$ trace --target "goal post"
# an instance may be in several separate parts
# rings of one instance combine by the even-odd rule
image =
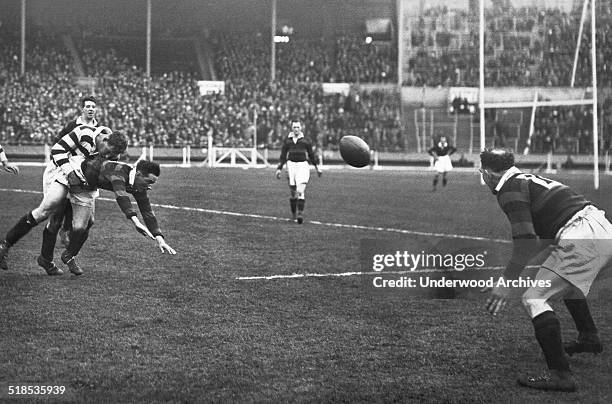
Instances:
[[[478,0],[479,28],[478,46],[479,78],[480,147],[482,151],[486,146],[486,109],[505,109],[522,108],[531,110],[531,116],[528,136],[524,153],[531,152],[537,110],[544,107],[569,108],[584,106],[591,106],[592,126],[583,130],[589,130],[592,135],[593,184],[595,189],[599,189],[599,139],[597,73],[597,51],[596,34],[597,0],[583,0],[581,10],[579,26],[575,27],[576,37],[575,46],[571,56],[573,63],[570,76],[563,82],[554,82],[552,86],[575,88],[579,63],[590,63],[590,82],[580,83],[588,86],[581,97],[574,98],[556,97],[544,97],[534,86],[532,100],[500,100],[499,92],[495,87],[495,83],[487,82],[493,76],[486,73],[489,66],[486,62],[499,57],[496,52],[506,56],[514,50],[518,53],[523,51],[520,46],[513,49],[511,44],[507,50],[505,42],[514,40],[520,43],[521,40],[532,41],[536,35],[536,29],[548,29],[546,20],[534,19],[534,25],[541,24],[529,31],[518,32],[516,20],[512,15],[502,15],[512,8],[502,5],[502,1]],[[582,45],[582,33],[590,24],[590,34],[589,53],[583,48],[584,55],[580,55]],[[525,73],[511,74],[501,73],[504,78],[515,77],[519,79],[514,87],[523,86],[521,80],[530,75],[526,66]],[[525,0],[517,2],[524,6],[538,6],[544,3],[539,0]],[[553,65],[558,61],[553,59],[556,55],[554,50],[542,49],[540,62],[542,66],[546,52],[550,52]],[[546,7],[551,7],[551,3],[566,6],[570,3],[566,0],[551,0],[546,3]],[[502,62],[496,67],[500,70],[511,69],[515,66],[504,66]],[[549,40],[554,34],[552,29],[543,35]],[[490,27],[494,27],[492,32],[487,31]],[[491,17],[496,21],[490,21],[486,19]],[[527,49],[531,56],[532,49]],[[489,11],[487,7],[495,8]],[[576,16],[578,10],[573,10]],[[583,81],[588,76],[584,74]],[[507,58],[514,62],[511,57]]]

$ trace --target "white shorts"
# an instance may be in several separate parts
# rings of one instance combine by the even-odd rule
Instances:
[[[307,184],[309,180],[310,176],[310,169],[308,161],[298,162],[287,161],[287,169],[289,184],[291,186],[295,186],[299,184]]]
[[[43,193],[45,193],[52,183],[57,182],[68,188],[69,186],[67,177],[61,168],[56,166],[51,160],[47,165],[43,174]],[[99,191],[97,190],[84,190],[83,192],[75,193],[68,192],[68,198],[71,203],[82,206],[89,207],[93,210],[95,202],[95,198],[99,197]],[[81,164],[84,159],[82,156],[74,156],[68,159],[76,174],[83,180],[85,180],[85,178],[81,168]]]
[[[434,169],[439,173],[444,173],[452,170],[453,168],[451,161],[450,156],[446,155],[445,156],[441,156],[435,161],[434,165]]]
[[[554,244],[550,248],[550,253],[542,265],[536,276],[536,280],[549,281],[550,287],[533,287],[528,289],[523,296],[523,301],[532,318],[551,308],[546,301],[561,298],[581,299],[587,296],[594,281],[602,270],[609,269],[612,264],[612,225],[605,217],[604,212],[589,204],[583,209],[575,214],[558,233]]]

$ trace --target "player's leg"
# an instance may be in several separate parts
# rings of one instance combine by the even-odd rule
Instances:
[[[571,375],[569,363],[562,344],[560,321],[550,305],[549,301],[563,296],[572,288],[571,284],[550,270],[543,268],[538,273],[535,280],[544,285],[550,285],[550,287],[530,287],[523,295],[522,302],[532,321],[536,338],[543,352],[551,375],[533,376],[523,376],[518,379],[518,383],[524,386],[544,390],[573,391],[577,388]]]
[[[69,243],[69,234],[71,230],[72,226],[72,204],[68,202],[64,211],[64,219],[60,229],[59,230],[60,241],[64,247],[67,247]]]
[[[431,190],[435,191],[439,180],[439,175],[441,174],[437,173],[436,173],[433,180],[433,189]]]
[[[88,237],[90,227],[93,225],[94,201],[93,191],[75,194],[71,192],[70,199],[72,206],[72,217],[73,215],[72,229],[70,233],[70,239],[69,243],[61,257],[62,261],[68,266],[70,271],[76,275],[82,275],[83,271],[77,263],[75,258],[78,254]]]
[[[290,190],[290,205],[292,216],[292,220],[296,220],[297,216],[297,187],[296,176],[297,174],[296,165],[294,162],[288,161],[287,164],[287,168],[288,182]]]
[[[307,162],[298,163],[295,180],[296,181],[297,203],[297,220],[298,224],[303,224],[303,214],[305,206],[305,192],[306,186],[309,181],[310,175],[310,168]]]
[[[297,210],[297,204],[298,200],[297,195],[297,188],[294,184],[289,186],[290,190],[290,200],[289,198],[291,212],[292,214],[292,220],[296,220]]]
[[[569,295],[564,298],[564,302],[575,323],[577,330],[579,334],[577,340],[568,343],[564,345],[565,352],[571,356],[576,353],[582,353],[587,352],[596,354],[602,352],[603,348],[599,337],[597,328],[593,319],[586,299],[580,290],[576,289]]]
[[[4,240],[0,242],[0,260],[7,256],[9,248],[15,244],[39,223],[47,219],[53,212],[63,201],[66,197],[67,193],[67,189],[61,184],[54,182],[47,189],[44,195],[43,200],[39,206],[22,217],[7,233]]]
[[[45,269],[48,275],[62,275],[64,272],[53,263],[53,254],[56,242],[57,234],[61,226],[63,215],[63,209],[68,202],[67,199],[63,206],[51,215],[47,224],[43,230],[43,238],[41,248],[41,252],[37,260],[38,265]]]
[[[304,223],[303,222],[303,214],[305,206],[305,195],[306,183],[301,183],[296,186],[297,195],[297,222],[300,224]]]

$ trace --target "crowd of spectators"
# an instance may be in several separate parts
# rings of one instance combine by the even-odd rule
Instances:
[[[211,38],[214,69],[218,79],[226,82],[225,94],[200,95],[195,72],[174,70],[146,77],[143,66],[119,54],[116,49],[87,46],[87,42],[77,41],[77,49],[85,75],[96,78],[95,90],[77,85],[73,58],[60,37],[34,32],[28,35],[26,74],[20,75],[19,40],[11,33],[3,32],[0,44],[0,141],[8,143],[38,143],[50,141],[64,124],[76,115],[79,97],[93,91],[99,100],[99,121],[128,134],[131,145],[204,146],[210,134],[217,146],[250,147],[255,139],[259,146],[278,147],[287,132],[291,118],[298,117],[304,120],[307,135],[321,148],[335,148],[343,134],[359,134],[378,150],[406,150],[400,117],[401,102],[395,86],[368,92],[357,89],[359,83],[397,83],[397,46],[366,43],[358,35],[316,39],[296,38],[276,45],[276,79],[271,83],[269,35],[258,33],[213,34]],[[511,9],[502,17],[491,18],[488,29],[486,85],[545,86],[569,85],[578,15],[555,10]],[[474,16],[438,7],[427,10],[413,35],[413,52],[406,84],[422,86],[476,86],[478,79],[478,57],[473,51],[477,36],[467,27]],[[538,112],[533,139],[534,150],[546,150],[547,145],[583,153],[591,148],[589,107],[560,109],[543,109]],[[600,86],[612,87],[611,66],[612,15],[608,4],[602,7],[598,17],[598,66]],[[346,82],[354,84],[348,93],[325,93],[322,82]],[[576,85],[589,85],[591,64],[584,57],[579,67]],[[581,51],[586,56],[590,45],[590,37],[585,30]],[[461,41],[440,34],[464,32]],[[612,114],[605,109],[602,119],[606,123]]]

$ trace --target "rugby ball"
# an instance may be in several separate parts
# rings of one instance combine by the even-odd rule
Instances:
[[[357,136],[347,135],[349,136],[343,136],[340,140],[339,146],[340,154],[344,161],[351,166],[359,168],[367,166],[370,162],[370,149],[367,143]]]

